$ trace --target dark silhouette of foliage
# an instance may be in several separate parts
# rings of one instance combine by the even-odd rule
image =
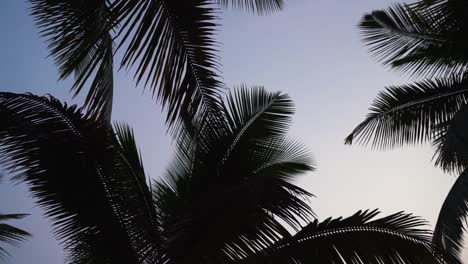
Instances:
[[[98,123],[81,112],[76,106],[68,107],[52,98],[39,97],[27,94],[21,95],[0,93],[0,136],[2,144],[1,155],[6,159],[4,163],[10,169],[19,169],[14,180],[28,183],[32,194],[54,224],[56,236],[63,241],[70,263],[137,263],[149,263],[159,246],[156,222],[156,212],[150,201],[150,191],[139,173],[125,156],[128,152],[125,144],[120,145],[118,137],[114,136],[106,123]]]
[[[219,64],[214,36],[219,5],[240,9],[259,14],[267,14],[283,8],[284,0],[189,0],[179,1],[157,0],[31,0],[31,13],[47,42],[62,79],[74,74],[76,79],[71,91],[76,95],[89,86],[83,108],[65,105],[52,97],[41,97],[30,94],[0,93],[0,156],[17,181],[26,183],[37,202],[52,222],[56,236],[63,242],[68,263],[79,264],[136,263],[142,264],[167,263],[333,263],[337,262],[396,263],[459,263],[431,241],[431,233],[422,227],[426,223],[417,217],[400,213],[377,219],[378,211],[361,211],[350,217],[318,221],[308,203],[312,194],[294,184],[298,176],[314,169],[309,151],[301,144],[286,136],[294,110],[293,101],[285,94],[268,92],[260,87],[238,89],[223,100],[220,91],[224,87],[219,78]],[[118,67],[133,71],[136,82],[148,88],[167,111],[167,123],[175,132],[176,154],[164,177],[151,184],[146,174],[132,129],[124,124],[110,125],[113,92],[114,55],[119,50],[124,50]],[[431,92],[458,102],[464,99],[463,89],[453,89],[452,94],[444,94],[439,87],[453,83],[435,82]],[[444,138],[438,141],[442,152],[448,149],[451,141]],[[406,87],[401,93],[425,92],[424,88]],[[457,133],[451,126],[439,126],[438,132]],[[460,208],[448,208],[452,213]]]
[[[416,217],[400,213],[377,219],[377,211],[358,212],[350,218],[317,221],[307,201],[311,194],[294,184],[299,175],[313,170],[310,154],[303,145],[285,136],[295,107],[286,94],[268,92],[257,87],[250,90],[243,87],[230,94],[220,104],[222,113],[215,115],[210,112],[185,127],[192,129],[181,133],[176,142],[177,150],[174,159],[163,178],[150,185],[146,176],[133,132],[128,126],[121,124],[110,127],[107,121],[98,121],[80,108],[63,104],[51,97],[40,97],[29,94],[0,93],[0,129],[1,155],[7,167],[15,174],[14,180],[27,183],[32,194],[54,225],[55,232],[67,251],[67,263],[308,263],[312,260],[322,263],[363,261],[367,263],[457,263],[431,243],[430,232],[422,228],[423,221]]]
[[[8,224],[1,222],[23,218],[28,215],[22,214],[0,214],[0,242],[15,246],[18,246],[22,242],[28,237],[32,235],[25,231]],[[0,244],[0,262],[5,261],[9,254]]]
[[[50,52],[59,69],[61,80],[75,74],[75,82],[71,90],[76,95],[88,86],[88,91],[84,106],[95,116],[110,120],[112,108],[114,64],[114,54],[119,49],[123,49],[123,56],[118,68],[133,69],[136,82],[149,87],[151,94],[159,100],[167,111],[167,123],[175,129],[179,129],[181,118],[197,118],[200,112],[207,108],[217,109],[220,103],[218,93],[224,86],[219,80],[219,62],[216,54],[217,46],[213,37],[218,21],[216,15],[218,11],[217,4],[256,12],[261,14],[268,13],[282,9],[284,5],[283,0],[186,0],[182,1],[154,0],[117,0],[113,1],[99,0],[86,1],[78,0],[29,0],[31,4],[31,13],[47,42]]]
[[[419,228],[425,221],[410,215],[401,212],[381,218],[374,219],[380,213],[376,210],[371,211],[360,211],[347,218],[329,218],[321,222],[315,221],[309,224],[296,234],[279,242],[266,254],[258,258],[256,263],[278,264],[283,263],[412,263],[446,263],[442,255],[438,256],[425,244],[432,239],[430,233]],[[389,243],[393,246],[388,247]]]
[[[378,95],[369,110],[371,111],[363,122],[359,124],[345,140],[346,144],[357,142],[379,148],[391,148],[428,142],[432,142],[437,149],[434,157],[435,163],[446,171],[459,173],[463,172],[448,195],[440,213],[433,240],[450,253],[459,255],[463,245],[463,224],[468,211],[466,204],[467,194],[464,189],[467,160],[466,152],[468,148],[465,137],[467,132],[466,119],[468,87],[466,76],[468,61],[467,45],[468,21],[467,15],[468,3],[462,0],[421,0],[411,5],[396,5],[386,10],[374,11],[364,16],[359,25],[362,32],[364,41],[370,48],[370,52],[383,64],[415,76],[426,77],[426,79],[407,85],[389,87]]]

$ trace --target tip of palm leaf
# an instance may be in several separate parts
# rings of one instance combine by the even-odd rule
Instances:
[[[354,136],[355,135],[351,134],[347,136],[344,140],[344,144],[347,145],[351,145],[353,144],[353,140]]]

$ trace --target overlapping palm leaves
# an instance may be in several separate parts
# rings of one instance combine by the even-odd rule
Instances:
[[[370,52],[386,65],[412,75],[428,78],[410,85],[393,86],[380,93],[374,101],[366,118],[346,139],[346,143],[358,142],[380,148],[391,148],[409,144],[419,144],[432,141],[436,148],[435,163],[447,171],[462,172],[449,194],[441,210],[433,240],[451,253],[460,255],[463,244],[462,236],[464,220],[468,212],[466,205],[467,194],[466,189],[467,175],[464,171],[467,164],[466,118],[468,89],[466,74],[468,62],[467,43],[468,21],[466,15],[468,8],[466,1],[458,0],[422,0],[410,5],[397,5],[382,11],[375,11],[364,16],[359,26],[363,34],[364,41],[370,48]]]
[[[161,102],[167,111],[167,121],[168,125],[180,124],[180,117],[195,117],[197,112],[207,107],[219,107],[218,91],[224,86],[219,80],[218,71],[219,62],[216,53],[216,42],[213,37],[217,21],[217,4],[239,8],[261,13],[267,13],[281,9],[284,5],[283,0],[189,0],[179,1],[157,0],[95,0],[91,1],[73,0],[31,0],[31,12],[48,44],[51,54],[59,68],[62,79],[75,73],[75,82],[72,89],[76,95],[89,86],[84,106],[96,116],[110,120],[112,107],[114,62],[114,54],[119,48],[124,50],[119,68],[133,69],[135,80],[144,86],[148,86],[151,94]]]
[[[31,235],[23,230],[6,223],[1,223],[2,222],[12,220],[21,219],[25,217],[25,214],[0,214],[0,258],[0,262],[3,262],[6,258],[10,254],[3,248],[1,243],[9,244],[10,245],[17,246],[27,238]]]
[[[15,179],[29,184],[31,193],[55,225],[55,232],[63,241],[65,249],[72,263],[135,263],[137,259],[142,263],[149,263],[159,245],[158,236],[152,233],[157,232],[154,208],[150,202],[150,192],[142,177],[125,158],[123,149],[126,144],[120,144],[107,127],[106,123],[100,124],[84,115],[75,106],[69,107],[52,98],[2,93],[0,97],[2,155],[5,165],[17,171]]]
[[[207,114],[204,121],[192,124],[195,133],[184,133],[178,138],[176,155],[163,178],[150,185],[131,129],[127,125],[118,124],[113,128],[106,122],[97,121],[82,109],[63,104],[51,97],[40,97],[29,94],[0,93],[0,137],[2,144],[1,155],[6,165],[15,173],[14,179],[27,183],[33,195],[54,225],[56,234],[65,246],[68,263],[306,263],[312,260],[322,263],[331,263],[341,261],[375,263],[452,263],[450,257],[431,244],[430,233],[421,227],[424,223],[418,218],[401,213],[378,219],[376,211],[359,212],[350,218],[327,219],[321,223],[316,220],[307,202],[311,194],[294,184],[299,175],[313,170],[310,154],[300,143],[285,136],[294,110],[291,99],[287,95],[267,92],[260,88],[249,89],[243,88],[231,94],[221,104],[222,111],[215,116]]]
[[[260,88],[237,90],[222,101],[219,91],[223,86],[217,75],[218,62],[213,34],[216,23],[216,4],[261,13],[268,13],[282,8],[283,0],[195,0],[179,1],[149,0],[109,1],[31,0],[31,12],[48,41],[51,55],[59,66],[61,79],[75,73],[75,83],[72,90],[77,94],[89,85],[89,89],[83,109],[64,104],[51,97],[40,97],[29,94],[0,93],[0,141],[2,145],[0,152],[6,166],[16,174],[14,179],[27,183],[32,194],[54,224],[55,233],[65,247],[68,263],[308,263],[312,261],[323,263],[347,262],[388,263],[457,263],[430,242],[430,233],[422,228],[423,220],[401,213],[378,219],[376,211],[359,212],[348,218],[329,219],[318,223],[306,200],[312,195],[294,184],[298,176],[313,169],[308,151],[297,141],[287,138],[286,134],[294,108],[288,96],[278,93],[269,93]],[[128,126],[120,124],[110,127],[113,93],[114,55],[117,49],[124,49],[120,67],[133,70],[136,81],[148,88],[168,110],[167,123],[176,130],[176,156],[163,179],[149,185],[132,130]]]
[[[17,246],[22,242],[28,237],[32,235],[31,234],[23,230],[6,223],[1,222],[16,220],[21,219],[27,216],[26,214],[0,214],[0,262],[3,262],[9,255],[6,249],[5,250],[1,243],[10,245]],[[2,180],[2,175],[0,175],[0,184]]]

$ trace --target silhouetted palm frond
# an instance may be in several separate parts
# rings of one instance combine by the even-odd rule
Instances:
[[[0,214],[0,241],[1,243],[5,243],[10,245],[17,246],[22,242],[28,237],[32,235],[25,231],[5,223],[1,223],[1,222],[6,221],[12,220],[21,219],[27,216],[26,214]],[[5,260],[8,255],[9,255],[7,251],[0,245],[0,261]]]
[[[464,36],[468,29],[468,24],[466,19],[461,20],[456,17],[465,17],[464,13],[460,12],[457,16],[447,14],[447,7],[441,7],[439,3],[428,4],[432,1],[420,1],[412,5],[395,5],[385,10],[374,11],[364,16],[359,25],[362,33],[364,42],[370,47],[370,52],[386,65],[404,72],[419,75],[441,75],[445,76],[456,73],[462,73],[466,71],[468,64],[468,53],[465,48],[468,43]],[[447,2],[463,2],[457,1],[446,1]]]
[[[121,156],[124,158],[124,162],[128,164],[132,169],[132,170],[140,180],[144,183],[146,180],[146,174],[144,168],[142,159],[141,154],[137,146],[136,141],[133,130],[126,124],[120,123],[115,123],[114,128],[120,149]]]
[[[182,116],[185,118],[194,117],[197,112],[206,107],[216,108],[219,103],[217,91],[223,86],[218,79],[217,72],[218,63],[213,36],[216,24],[216,8],[207,0],[169,1],[165,0],[155,1],[151,0],[116,0],[112,7],[118,15],[117,20],[120,26],[119,33],[122,37],[121,44],[125,44],[126,48],[121,65],[127,67],[136,65],[135,76],[137,82],[149,86],[151,91],[168,108],[168,123],[172,124]]]
[[[258,256],[252,263],[278,264],[283,263],[299,264],[312,263],[368,263],[372,264],[385,263],[405,264],[410,263],[459,263],[431,244],[431,232],[421,228],[427,223],[419,218],[403,213],[398,213],[377,219],[378,211],[360,211],[348,218],[328,218],[322,222],[316,221],[306,226],[294,236],[284,239],[263,254]]]
[[[243,10],[246,10],[260,14],[266,14],[281,10],[284,8],[285,2],[284,0],[215,0],[215,2],[222,5],[226,7],[231,7]]]
[[[213,37],[217,21],[217,4],[262,13],[269,13],[283,8],[284,0],[189,0],[179,1],[157,0],[120,0],[112,1],[100,0],[86,1],[64,0],[30,0],[32,5],[31,12],[49,45],[50,52],[60,70],[60,78],[65,78],[75,73],[75,83],[72,89],[76,95],[81,92],[86,85],[90,86],[84,105],[97,116],[102,116],[109,121],[111,116],[113,89],[113,76],[114,40],[124,51],[120,67],[134,70],[134,78],[145,87],[167,108],[167,123],[178,132],[182,119],[197,118],[208,108],[218,110],[220,102],[218,92],[225,86],[218,80],[219,62],[216,53],[216,42]]]
[[[251,263],[280,263],[337,262],[342,259],[355,263],[360,260],[371,263],[452,263],[431,242],[429,233],[419,227],[424,223],[419,219],[401,213],[372,221],[378,212],[360,212],[350,218],[329,220],[320,223],[314,220],[314,215],[307,201],[311,194],[293,183],[299,175],[313,170],[310,155],[305,147],[285,136],[294,108],[288,95],[267,92],[259,87],[249,90],[242,88],[227,96],[218,115],[207,114],[190,125],[193,130],[178,136],[176,156],[163,180],[155,183],[152,189],[146,184],[146,176],[132,130],[127,125],[117,124],[113,130],[106,121],[100,122],[84,114],[75,106],[69,107],[50,97],[39,97],[28,94],[0,93],[0,128],[1,156],[7,167],[17,174],[14,179],[28,183],[32,194],[54,224],[55,232],[65,245],[69,262],[82,264],[123,263]],[[291,235],[290,230],[296,230],[296,235]]]
[[[464,247],[464,242],[463,235],[465,231],[464,225],[466,222],[468,211],[468,172],[466,169],[458,178],[449,192],[441,208],[434,232],[433,240],[436,245],[446,250],[449,255],[460,256]]]
[[[178,143],[176,158],[168,169],[165,183],[159,184],[155,190],[155,201],[159,209],[171,258],[177,262],[196,262],[202,259],[212,260],[216,259],[220,263],[230,260],[240,259],[264,248],[290,233],[282,224],[283,222],[296,229],[300,229],[300,221],[309,221],[313,216],[312,211],[305,201],[312,194],[293,184],[299,174],[312,170],[310,155],[302,145],[285,137],[293,109],[292,101],[285,95],[278,93],[268,93],[262,87],[249,90],[242,88],[229,95],[223,108],[225,112],[216,117],[209,116],[203,127],[197,128],[203,132],[190,134],[195,136],[181,137]]]
[[[161,101],[168,111],[168,124],[172,125],[180,121],[179,116],[190,116],[195,117],[196,113],[206,107],[215,107],[219,104],[217,92],[223,86],[216,75],[218,64],[213,35],[216,21],[214,5],[207,0],[169,1],[165,0],[123,1],[119,0],[110,2],[104,0],[86,1],[61,0],[57,1],[43,0],[30,0],[32,5],[31,12],[49,45],[50,53],[59,67],[61,79],[75,73],[76,79],[73,89],[76,95],[89,83],[90,87],[85,103],[86,107],[97,115],[103,116],[109,121],[112,107],[114,38],[125,50],[121,65],[129,68],[135,64],[135,79],[150,87],[151,93]]]
[[[444,79],[428,80],[409,85],[390,88],[380,93],[370,109],[372,111],[365,120],[355,128],[351,135],[347,137],[346,143],[351,144],[353,140],[365,143],[371,142],[374,146],[383,148],[400,146],[404,144],[416,144],[431,140],[436,148],[435,163],[447,171],[459,173],[467,169],[467,139],[465,135],[468,128],[466,121],[468,116],[466,71],[468,63],[468,52],[466,52],[468,27],[468,3],[463,0],[421,0],[411,5],[398,5],[383,11],[376,11],[364,16],[360,24],[366,44],[370,46],[371,52],[385,64],[412,74],[444,77]],[[434,243],[459,260],[462,246],[463,224],[467,211],[464,194],[466,177],[463,172],[448,195],[440,213],[434,236]]]
[[[69,261],[73,263],[153,263],[160,245],[157,230],[156,212],[148,200],[150,190],[139,174],[128,161],[129,151],[123,151],[130,144],[120,135],[119,145],[107,122],[100,123],[82,114],[76,106],[69,107],[52,98],[39,97],[27,94],[0,93],[0,129],[1,155],[7,167],[16,173],[15,180],[27,183],[38,204],[43,208],[54,226],[56,235],[63,241]]]
[[[407,144],[418,144],[433,139],[434,134],[441,131],[437,126],[451,120],[463,105],[467,103],[468,89],[468,83],[466,79],[452,77],[447,79],[440,79],[432,81],[422,81],[406,85],[389,87],[384,91],[379,93],[369,110],[371,111],[363,122],[359,124],[345,140],[347,144],[358,142],[365,144],[370,143],[375,147],[384,148],[398,147]]]
[[[110,120],[112,108],[113,88],[113,38],[111,34],[113,26],[113,16],[106,0],[81,1],[67,0],[28,0],[32,3],[31,13],[41,31],[41,35],[46,38],[51,55],[54,59],[60,71],[60,79],[64,79],[75,73],[75,82],[72,88],[76,96],[89,83],[89,90],[85,102],[85,106],[96,115],[101,115],[108,120]]]

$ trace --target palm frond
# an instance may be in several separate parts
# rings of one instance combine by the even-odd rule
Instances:
[[[246,133],[254,133],[251,135],[246,135],[246,137],[266,137],[278,135],[284,135],[291,123],[291,117],[294,113],[294,104],[288,95],[277,92],[273,93],[267,92],[263,87],[257,86],[249,88],[245,86],[241,86],[228,94],[227,98],[223,103],[224,110],[227,115],[228,123],[233,133],[238,134],[242,137]]]
[[[137,175],[136,175],[142,182],[146,182],[146,176],[140,151],[137,146],[135,136],[134,138],[134,133],[131,127],[126,124],[122,123],[115,123],[114,128],[119,145],[122,156],[128,164]]]
[[[244,86],[239,87],[234,93],[229,93],[226,100],[222,104],[230,133],[236,137],[229,140],[231,142],[224,155],[222,161],[227,160],[232,153],[245,141],[244,138],[248,140],[254,139],[255,140],[284,135],[289,128],[291,121],[291,117],[294,113],[294,105],[288,95],[277,93],[269,93],[262,87],[253,87],[250,89]]]
[[[29,215],[27,214],[0,214],[0,221],[12,220],[16,220],[25,218],[25,217]]]
[[[328,218],[322,222],[316,221],[306,226],[299,232],[293,236],[285,239],[266,251],[252,259],[252,263],[263,263],[267,264],[284,263],[298,264],[307,263],[368,263],[372,264],[389,263],[401,264],[434,263],[459,263],[446,254],[431,243],[431,232],[420,227],[426,224],[426,222],[414,216],[400,212],[383,218],[375,219],[378,214],[377,210],[371,211],[360,211],[348,218]]]
[[[446,29],[451,29],[461,31],[466,30],[465,26],[468,21],[465,15],[468,10],[468,6],[466,2],[462,0],[422,0],[410,4],[411,8],[416,10],[422,14],[432,17],[433,21],[439,21],[439,24],[444,24]]]
[[[19,246],[20,243],[24,242],[27,238],[31,236],[31,234],[25,231],[5,223],[0,223],[0,242],[8,244],[14,246]],[[0,214],[0,221],[4,221],[21,219],[27,216],[27,214]],[[0,245],[0,261],[5,260],[9,255],[7,251]]]
[[[422,81],[407,85],[390,87],[379,94],[370,107],[370,111],[365,120],[356,127],[353,131],[345,140],[346,145],[355,142],[359,142],[365,144],[371,143],[373,147],[386,148],[398,147],[407,144],[419,144],[431,140],[437,130],[436,126],[452,119],[459,109],[467,102],[468,88],[468,83],[465,78],[452,77],[447,79],[430,80]]]
[[[436,126],[433,144],[436,149],[434,156],[435,164],[441,167],[444,171],[449,172],[461,173],[467,168],[468,164],[467,160],[468,156],[467,149],[467,139],[465,135],[468,130],[466,123],[468,116],[468,105],[463,105],[460,110],[456,113],[452,119],[440,124]]]
[[[85,106],[97,117],[101,116],[109,121],[111,117],[113,94],[113,37],[111,36],[113,17],[106,0],[88,1],[58,0],[29,0],[32,6],[31,13],[41,31],[41,35],[47,39],[50,54],[54,59],[59,69],[61,80],[75,74],[75,82],[72,88],[76,97],[82,90],[89,83],[89,90],[85,100]]]
[[[11,245],[18,246],[20,242],[23,242],[27,237],[31,236],[31,234],[25,231],[20,229],[4,223],[0,223],[0,241]],[[12,214],[7,215],[3,214],[0,214],[0,221],[4,221],[8,220],[19,219],[23,218],[28,215],[22,214],[16,214],[12,215]]]
[[[204,259],[211,259],[221,263],[240,259],[264,248],[290,233],[281,223],[289,224],[293,228],[299,229],[301,221],[310,221],[313,216],[312,210],[305,201],[312,194],[293,184],[298,175],[313,169],[309,152],[300,144],[285,137],[290,116],[293,112],[293,105],[288,96],[277,93],[269,93],[258,87],[249,92],[244,88],[229,96],[223,107],[224,112],[216,117],[206,116],[209,120],[202,122],[205,126],[197,128],[203,133],[188,133],[195,136],[180,137],[174,161],[168,169],[164,182],[159,183],[155,191],[155,202],[160,213],[165,236],[168,242],[169,254],[174,261],[187,261],[192,263]],[[183,257],[179,255],[182,248],[186,253]]]
[[[433,241],[436,245],[445,250],[451,255],[456,256],[460,259],[462,251],[464,247],[464,242],[463,235],[465,231],[464,225],[468,214],[468,170],[465,170],[458,178],[449,192],[441,208],[434,232]]]
[[[268,14],[274,12],[279,11],[283,9],[285,5],[285,0],[215,0],[215,2],[225,7],[230,8],[238,9],[260,14]]]
[[[119,47],[126,47],[120,66],[127,69],[134,68],[136,81],[149,88],[153,96],[157,98],[167,110],[167,122],[174,131],[179,131],[186,120],[198,118],[207,109],[219,109],[220,100],[218,92],[225,86],[218,80],[219,62],[216,53],[216,42],[213,37],[216,26],[216,3],[249,10],[260,13],[268,13],[283,8],[283,0],[244,0],[224,1],[200,0],[178,1],[156,0],[125,0],[110,1],[102,0],[90,2],[63,0],[58,1],[42,0],[30,0],[32,7],[31,12],[48,41],[50,52],[60,69],[60,78],[66,78],[75,71],[76,81],[72,90],[78,95],[87,83],[91,85],[85,102],[87,109],[109,120],[112,107],[113,85],[113,47],[114,39],[118,40]]]
[[[468,28],[464,25],[454,25],[455,21],[442,17],[434,6],[429,7],[415,4],[416,5],[395,5],[385,10],[374,11],[364,16],[359,25],[364,41],[369,47],[372,54],[384,64],[407,73],[432,76],[439,75],[447,76],[451,74],[463,73],[466,69],[468,64],[468,54],[465,50],[466,42],[463,38],[462,27]]]
[[[168,110],[167,124],[172,125],[182,118],[195,118],[197,112],[209,107],[216,108],[219,103],[218,91],[223,87],[217,76],[218,61],[213,36],[216,24],[216,11],[208,0],[169,1],[165,0],[129,0],[118,0],[113,2],[112,7],[118,15],[117,21],[121,26],[118,33],[123,37],[120,45],[125,43],[129,46],[125,51],[121,65],[127,68],[136,65],[135,77],[136,81],[150,87],[152,94],[157,97]]]
[[[148,215],[155,214],[153,207],[148,207],[144,198],[150,190],[142,191],[146,184],[140,182],[133,169],[122,158],[121,152],[106,121],[102,123],[82,114],[76,106],[67,107],[52,97],[45,98],[27,94],[0,93],[0,117],[3,121],[0,126],[1,150],[0,155],[9,169],[16,174],[15,180],[27,183],[33,196],[44,210],[54,225],[56,234],[63,242],[68,255],[68,260],[74,263],[139,263],[153,263],[158,248],[157,227]]]

